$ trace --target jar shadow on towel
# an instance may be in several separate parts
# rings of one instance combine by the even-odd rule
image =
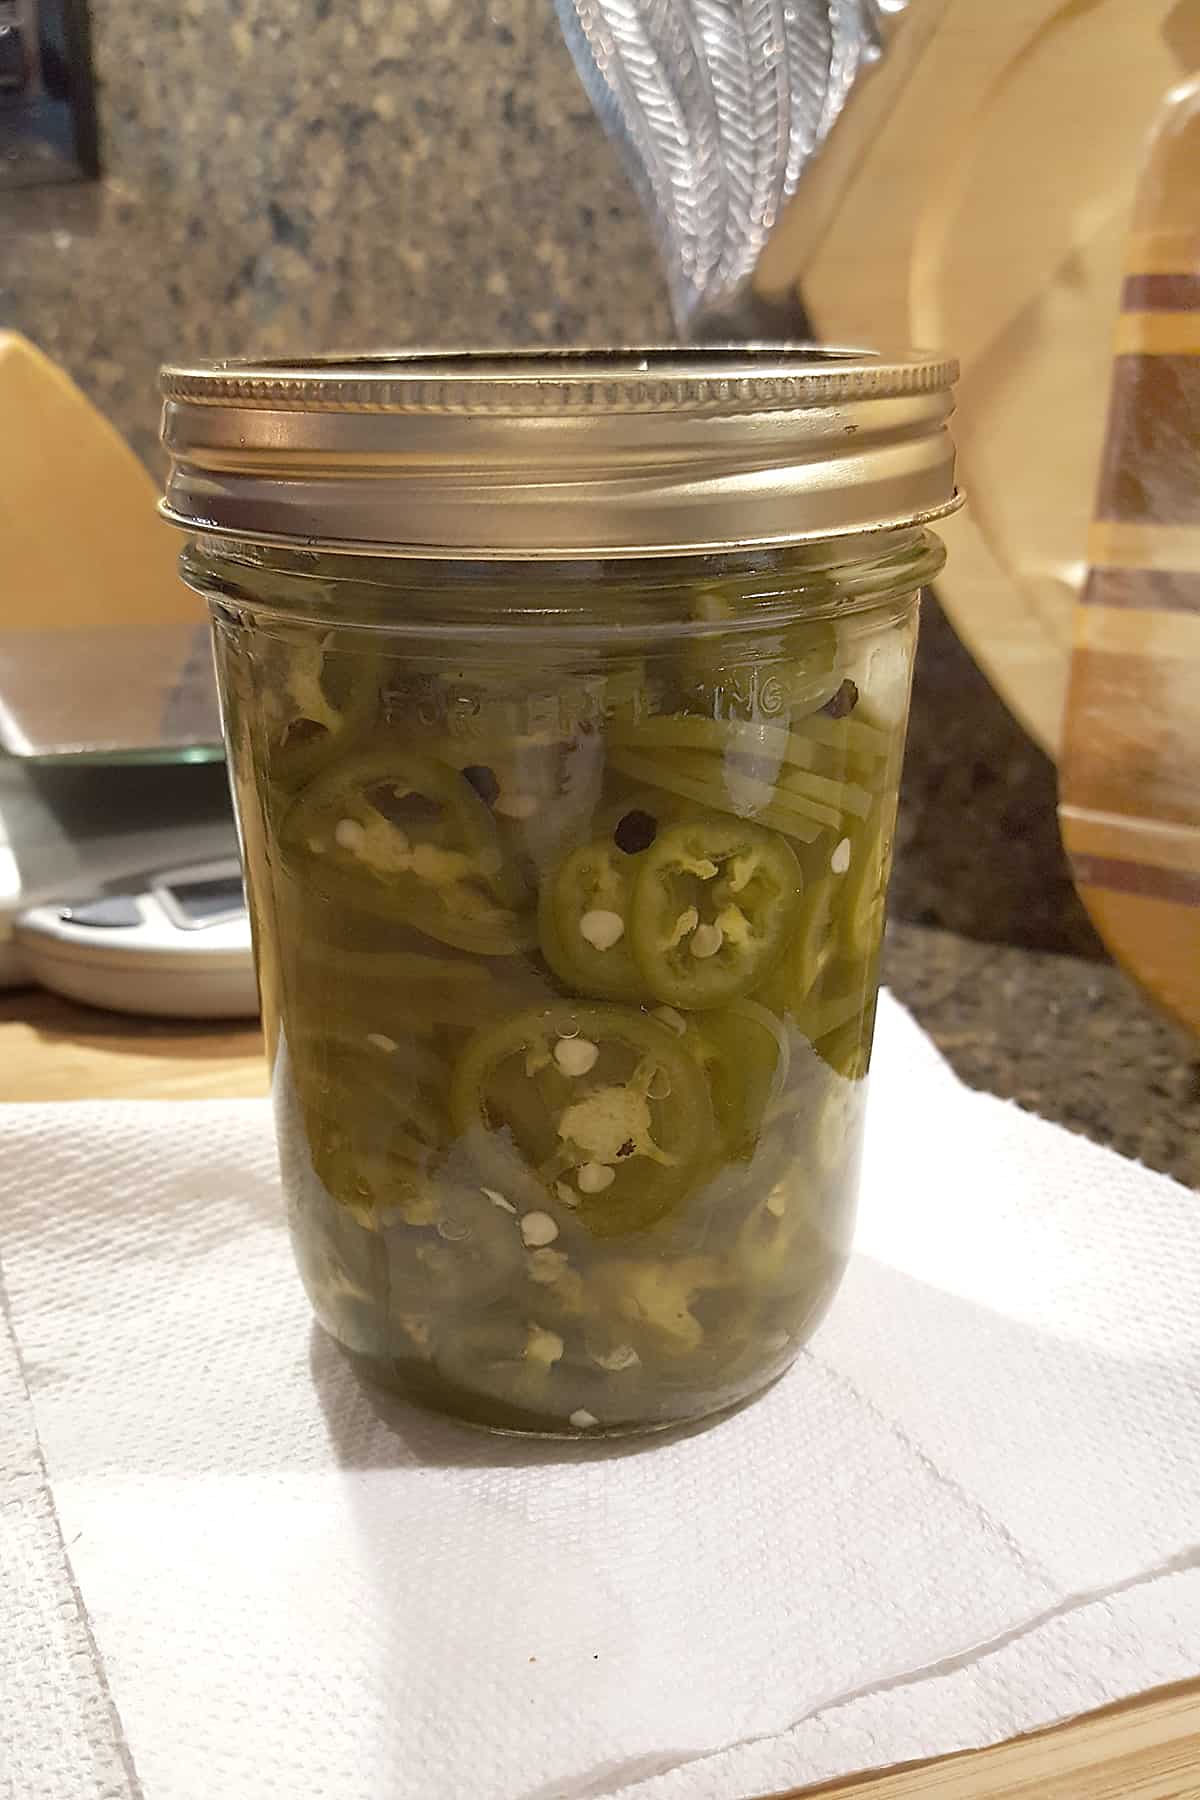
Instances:
[[[947,1538],[929,1540],[929,1516],[920,1506],[894,1510],[895,1491],[933,1483],[975,1545],[965,1568],[1004,1615],[1002,1641],[1094,1600],[1197,1565],[1186,1501],[1200,1476],[1185,1428],[1189,1391],[1182,1276],[1167,1277],[1162,1307],[1114,1313],[1113,1294],[1127,1288],[1128,1248],[1118,1234],[1084,1281],[1071,1253],[1080,1207],[1059,1214],[1030,1196],[1002,1207],[1006,1229],[990,1246],[980,1247],[971,1213],[952,1212],[945,1225],[944,1285],[933,1285],[879,1255],[860,1254],[850,1269],[841,1306],[792,1368],[792,1420],[828,1378],[837,1383],[847,1418],[835,1441],[884,1449],[899,1487],[876,1489],[902,1554],[937,1563]],[[310,1348],[312,1370],[334,1453],[345,1470],[475,1467],[523,1468],[641,1454],[645,1442],[553,1443],[491,1437],[422,1413],[364,1383],[336,1344],[314,1325]],[[830,1441],[827,1457],[766,1454],[756,1475],[765,1509],[786,1506],[803,1519],[822,1488],[838,1478],[836,1444]],[[860,1601],[869,1598],[878,1572],[869,1549],[877,1530],[825,1550],[842,1558]],[[380,1499],[377,1484],[349,1483],[350,1518],[361,1503],[363,1534],[379,1535]],[[948,1194],[960,1151],[922,1143],[935,1193]],[[945,1663],[914,1646],[912,1664],[867,1678],[893,1685]],[[965,1640],[940,1646],[946,1655],[977,1654],[995,1626],[964,1622]],[[797,1692],[790,1728],[843,1696]],[[1154,1507],[1139,1506],[1136,1476],[1169,1467]],[[581,1796],[616,1786],[610,1769],[592,1768],[570,1785]],[[1001,1252],[1026,1238],[1039,1278],[1029,1282]],[[936,1385],[924,1380],[919,1345],[944,1346]],[[1003,1191],[1004,1171],[997,1166],[983,1181],[981,1202]],[[1172,1225],[1173,1195],[1156,1194],[1160,1229]],[[686,1563],[689,1541],[686,1508],[678,1530],[679,1554]],[[636,1759],[624,1780],[650,1773]],[[908,1171],[902,1154],[895,1170],[901,1187]],[[1019,1597],[1007,1589],[1014,1573],[1023,1581]],[[550,1800],[545,1788],[525,1794],[525,1800]],[[987,1422],[983,1436],[962,1421]]]

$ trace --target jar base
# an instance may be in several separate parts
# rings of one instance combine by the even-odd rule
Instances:
[[[786,1374],[802,1346],[794,1345],[785,1360],[773,1363],[752,1380],[702,1402],[681,1403],[678,1410],[653,1420],[633,1418],[602,1420],[577,1425],[513,1406],[446,1380],[424,1363],[402,1359],[380,1359],[352,1349],[334,1337],[334,1341],[365,1384],[419,1407],[424,1412],[487,1435],[541,1442],[609,1442],[661,1436],[672,1431],[716,1423],[751,1403]]]

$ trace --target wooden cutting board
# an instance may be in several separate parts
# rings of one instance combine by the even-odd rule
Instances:
[[[1088,534],[1106,420],[1112,335],[1136,177],[1152,121],[1166,91],[1200,64],[1200,5],[1176,0],[910,0],[881,63],[859,87],[768,246],[754,281],[765,298],[778,298],[798,282],[816,332],[832,341],[945,346],[963,361],[955,429],[968,508],[941,527],[951,552],[938,597],[974,655],[1025,727],[1054,756],[1060,747],[1075,605],[1086,571]]]
[[[1199,78],[1169,95],[1149,147],[1131,228],[1111,376],[1107,432],[1089,546],[1089,571],[1077,609],[1060,766],[1060,823],[1079,891],[1108,946],[1172,1013],[1200,1032],[1200,82]]]

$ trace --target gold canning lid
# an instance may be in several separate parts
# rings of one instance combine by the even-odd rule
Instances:
[[[861,350],[755,347],[589,351],[406,352],[273,363],[230,361],[164,369],[162,438],[171,461],[162,513],[191,532],[299,547],[444,558],[645,556],[727,551],[888,530],[935,519],[955,509],[954,450],[947,428],[955,363],[915,352],[887,358]]]

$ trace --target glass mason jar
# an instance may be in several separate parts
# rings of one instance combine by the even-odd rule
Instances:
[[[919,589],[942,563],[927,522],[955,504],[946,362],[779,350],[399,357],[276,368],[229,365],[166,372],[167,515],[191,531],[184,576],[209,602],[256,944],[287,1206],[299,1269],[320,1323],[374,1375],[414,1399],[486,1428],[558,1436],[644,1432],[729,1408],[780,1375],[825,1312],[849,1253]]]

